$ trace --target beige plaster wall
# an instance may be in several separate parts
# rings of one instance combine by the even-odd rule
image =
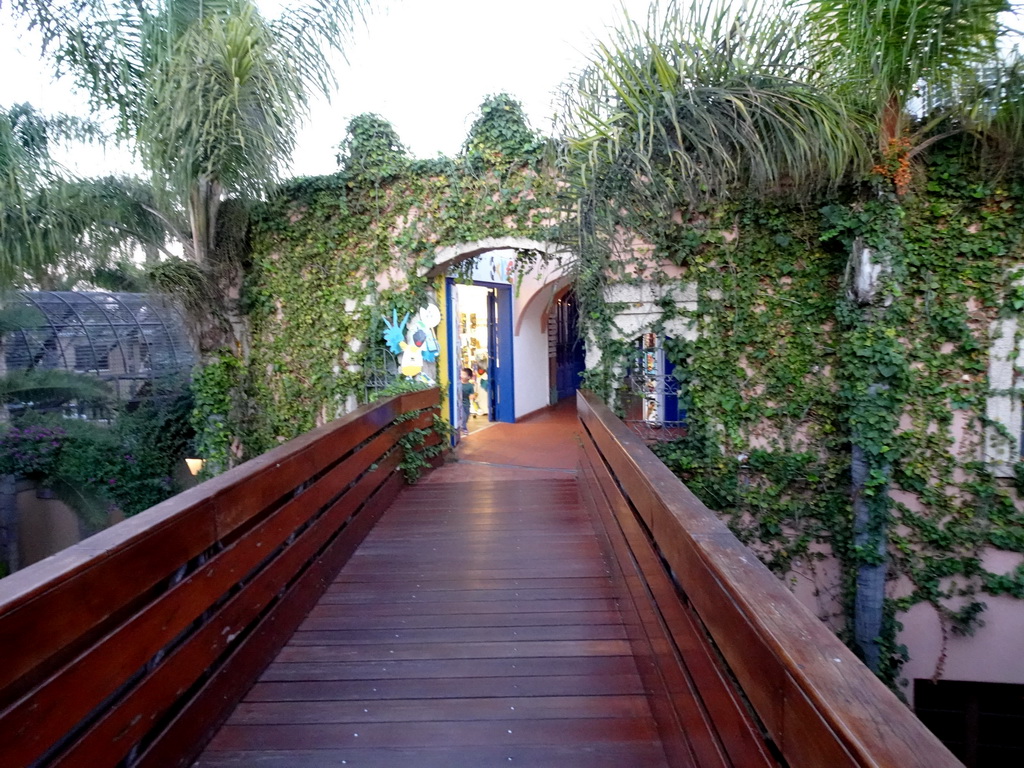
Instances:
[[[81,535],[78,517],[70,508],[58,499],[37,499],[36,488],[24,488],[17,493],[17,507],[19,518],[19,549],[20,567],[26,567],[79,542]]]
[[[19,568],[25,568],[80,542],[85,536],[92,534],[81,523],[79,517],[68,505],[56,498],[39,497],[48,495],[45,490],[41,491],[32,485],[32,481],[22,480],[17,485],[16,496]],[[113,507],[108,511],[103,527],[109,527],[126,519],[120,509]],[[181,462],[184,473],[189,474]]]
[[[987,606],[981,617],[983,624],[970,636],[953,634],[930,603],[919,603],[897,618],[904,627],[897,637],[898,643],[906,646],[910,659],[901,670],[901,691],[913,706],[913,680],[930,679],[1024,684],[1024,603],[1012,597],[983,595],[979,597]],[[792,593],[835,632],[843,627],[839,561],[819,549],[822,559],[795,561],[793,569],[784,580]],[[1024,559],[1024,555],[989,549],[984,556],[984,566],[996,573],[1010,572]],[[897,581],[889,586],[890,597],[905,594],[909,588],[908,584]],[[946,603],[953,609],[960,607],[962,601]]]
[[[1024,684],[1024,602],[1012,597],[983,595],[978,598],[988,605],[980,618],[985,623],[968,636],[954,634],[945,626],[938,613],[930,604],[917,604],[899,619],[904,627],[897,641],[907,646],[911,660],[903,667],[902,675],[910,684],[905,692],[912,702],[912,681],[917,678]],[[998,573],[1012,571],[1023,558],[1020,554],[989,549],[984,556],[984,567]],[[960,606],[951,600],[949,606],[954,609]]]

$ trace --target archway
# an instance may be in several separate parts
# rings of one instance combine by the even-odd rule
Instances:
[[[439,248],[435,253],[433,266],[427,270],[426,275],[432,277],[443,275],[460,263],[494,251],[509,250],[517,252],[534,252],[545,255],[549,259],[559,260],[572,254],[567,249],[554,243],[519,237],[496,237]]]
[[[563,294],[569,281],[564,266],[566,253],[553,244],[524,238],[492,238],[439,249],[429,274],[443,278],[443,299],[441,304],[445,309],[445,347],[441,368],[449,395],[449,415],[453,424],[461,423],[462,393],[458,385],[461,367],[473,367],[476,381],[484,378],[489,386],[486,392],[476,391],[477,402],[487,421],[514,421],[550,405],[553,389],[550,366],[552,352],[547,329],[547,317],[559,294]],[[514,267],[517,251],[532,251],[547,255],[541,263],[520,275]],[[457,280],[453,278],[453,267],[470,259],[476,260],[472,266],[459,271]],[[472,423],[481,424],[479,416]]]

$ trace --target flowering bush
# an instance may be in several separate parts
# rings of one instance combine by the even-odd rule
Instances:
[[[37,425],[23,427],[12,427],[0,436],[0,473],[19,475],[35,478],[44,478],[49,476],[56,466],[67,434],[62,428]]]
[[[109,509],[114,506],[127,515],[135,514],[168,498],[179,490],[174,477],[176,471],[183,468],[182,459],[193,438],[188,418],[192,408],[191,398],[183,396],[157,403],[142,403],[118,413],[112,423],[106,424],[77,419],[65,419],[60,414],[25,412],[14,425],[0,427],[0,473],[24,476],[35,482],[36,486],[52,489],[58,498],[76,510],[89,525],[105,523]]]

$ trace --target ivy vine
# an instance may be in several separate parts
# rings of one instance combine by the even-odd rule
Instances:
[[[649,330],[662,333],[668,323],[682,318],[693,331],[694,341],[669,340],[665,349],[680,381],[680,406],[686,408],[690,431],[684,438],[654,446],[657,453],[780,577],[812,579],[824,558],[835,556],[844,567],[838,583],[817,574],[822,616],[849,642],[857,566],[879,560],[878,539],[855,540],[851,502],[851,446],[856,442],[868,457],[868,476],[863,492],[876,525],[886,526],[889,590],[882,633],[881,677],[895,685],[907,650],[898,645],[899,615],[922,601],[935,606],[947,633],[969,634],[985,621],[985,595],[1024,596],[1024,565],[1002,574],[986,570],[984,552],[992,548],[1024,554],[1023,471],[1018,463],[1016,482],[1001,480],[981,458],[986,432],[997,428],[986,417],[991,322],[1024,308],[1019,289],[1005,277],[1020,265],[1024,232],[1024,188],[1014,180],[990,181],[964,158],[970,156],[954,141],[933,148],[926,159],[925,186],[897,201],[894,190],[867,197],[849,189],[816,208],[736,201],[659,222],[631,211],[615,211],[621,227],[642,233],[654,251],[625,258],[593,228],[577,291],[584,292],[589,338],[603,349],[601,367],[587,372],[588,380],[611,398],[635,350],[615,324],[622,307],[601,302],[611,283],[692,283],[698,287],[696,309],[665,305]],[[891,272],[883,280],[884,299],[874,309],[859,307],[847,294],[847,264],[853,243],[869,246]]]
[[[194,387],[198,412],[235,421],[228,431],[209,418],[196,423],[197,439],[226,461],[237,449],[225,436],[240,433],[247,454],[255,454],[341,414],[366,396],[363,372],[378,341],[382,316],[414,311],[434,296],[437,283],[426,275],[440,246],[510,235],[567,242],[580,254],[574,282],[588,343],[601,349],[601,363],[586,372],[586,385],[613,401],[636,349],[616,319],[628,306],[608,300],[611,285],[653,286],[657,316],[646,330],[672,337],[666,343],[689,424],[685,438],[656,445],[657,454],[783,578],[814,578],[824,619],[849,641],[856,568],[881,560],[876,539],[855,537],[850,493],[852,445],[869,457],[863,494],[879,531],[885,526],[886,564],[894,589],[885,606],[881,675],[895,683],[905,652],[897,644],[900,614],[922,601],[935,606],[948,632],[970,633],[985,620],[985,596],[1024,597],[1024,565],[1004,574],[985,569],[987,548],[1024,553],[1024,515],[1019,511],[1024,469],[1018,464],[1016,483],[997,478],[980,457],[985,433],[1000,428],[987,420],[989,328],[992,321],[1024,310],[1024,295],[1005,276],[1019,265],[1024,224],[1024,187],[1010,177],[992,182],[952,140],[930,148],[917,186],[888,167],[871,195],[859,189],[840,190],[814,207],[734,200],[680,214],[665,203],[632,209],[599,203],[607,189],[568,208],[563,183],[514,102],[504,96],[488,99],[459,156],[422,161],[410,158],[391,126],[375,115],[354,119],[339,149],[340,171],[333,176],[295,180],[255,214],[252,265],[243,296],[254,334],[250,365],[241,371],[229,356]],[[854,244],[867,245],[888,270],[881,302],[867,310],[847,296],[847,267]],[[242,414],[224,393],[239,380],[251,406]],[[838,581],[818,571],[833,556],[842,566]],[[676,299],[682,286],[696,286],[695,303]],[[423,461],[421,451],[407,450],[411,462]]]
[[[460,156],[422,161],[411,159],[391,125],[376,115],[363,115],[353,119],[339,148],[340,171],[333,176],[294,180],[256,214],[251,268],[244,295],[255,338],[244,391],[251,407],[240,429],[247,455],[255,455],[337,416],[367,397],[363,371],[380,345],[382,319],[397,310],[399,318],[436,299],[436,280],[426,276],[438,247],[509,235],[544,240],[554,222],[557,191],[556,176],[542,163],[542,142],[529,128],[519,105],[505,94],[487,98]]]

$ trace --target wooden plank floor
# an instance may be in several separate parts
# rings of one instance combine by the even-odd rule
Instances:
[[[429,483],[407,488],[367,538],[293,638],[245,698],[196,763],[203,768],[458,767],[658,768],[667,765],[627,637],[605,549],[579,499],[575,478]]]

